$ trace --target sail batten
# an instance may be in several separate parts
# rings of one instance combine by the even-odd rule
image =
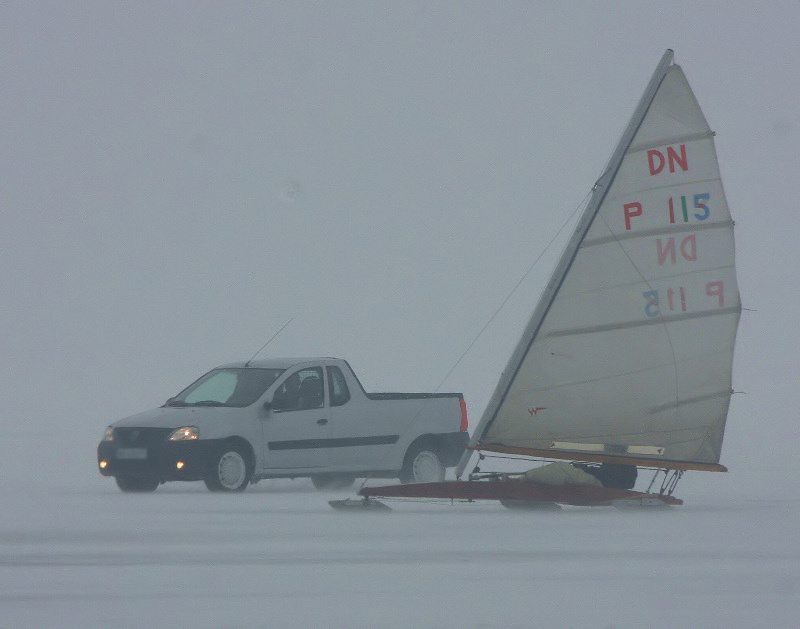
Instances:
[[[652,149],[671,144],[683,142],[691,142],[715,136],[715,132],[709,130],[691,134],[679,136],[675,136],[667,139],[662,139],[656,142],[651,142],[643,144],[634,145],[628,148],[626,154],[628,155],[645,150]]]
[[[620,456],[572,451],[552,451],[544,449],[517,447],[491,443],[481,444],[481,450],[493,452],[549,459],[574,460],[583,462],[616,463],[628,464],[648,468],[724,472],[728,471],[726,467],[717,463],[709,463],[701,461],[667,459],[663,458],[659,459],[640,456]]]
[[[582,287],[579,289],[573,289],[571,295],[588,295],[592,293],[602,292],[611,289],[616,289],[641,285],[648,285],[648,283],[657,279],[662,280],[668,280],[686,276],[699,275],[715,272],[717,273],[733,271],[735,267],[732,263],[726,265],[718,266],[695,270],[690,272],[683,271],[667,274],[662,274],[657,277],[643,278],[639,275],[629,281],[620,282],[616,281],[603,285],[595,287]]]
[[[682,188],[689,184],[707,184],[720,183],[719,177],[703,177],[685,181],[677,184],[675,183],[667,183],[659,185],[650,185],[637,189],[638,192],[645,193],[664,191],[671,189],[675,189]],[[616,198],[614,197],[620,198],[630,193],[628,190],[627,194],[624,193],[616,195],[609,194],[606,198],[609,200]]]
[[[713,134],[683,73],[668,50],[660,62],[600,181],[496,388],[470,444],[473,449],[511,448],[554,458],[566,458],[601,447],[600,457],[638,456],[640,460],[662,459],[674,465],[717,466],[730,399],[733,347],[741,308],[735,272],[733,226],[719,173]],[[592,434],[610,435],[608,445],[592,441]]]
[[[621,330],[644,326],[658,325],[706,317],[721,316],[740,313],[741,308],[737,305],[731,307],[691,313],[678,314],[669,316],[663,316],[657,319],[628,321],[617,323],[599,325],[591,327],[549,331],[546,337],[556,337],[589,334],[614,330]]]
[[[528,395],[532,395],[560,388],[607,382],[619,378],[629,377],[637,374],[660,370],[667,368],[674,368],[677,364],[673,362],[665,363],[658,363],[630,371],[611,372],[602,376],[587,379],[571,380],[566,381],[555,384],[549,384],[545,387],[520,387],[517,393]],[[711,355],[719,355],[723,360],[727,359],[729,353],[729,349],[723,349]],[[680,369],[683,363],[678,361],[677,366]]]
[[[678,227],[657,228],[630,233],[607,236],[584,240],[581,244],[581,248],[585,248],[602,244],[612,243],[627,240],[672,234],[672,235],[717,229],[728,228],[733,226],[733,220],[728,220],[719,222],[705,223],[693,225],[686,225]]]
[[[650,408],[650,414],[654,414],[662,412],[678,406],[694,404],[718,398],[724,399],[728,399],[733,395],[733,391],[729,389],[724,391],[703,395],[699,395],[694,397],[680,400],[656,407]]]

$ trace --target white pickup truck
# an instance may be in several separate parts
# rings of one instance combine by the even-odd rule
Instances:
[[[430,482],[444,479],[445,468],[456,465],[468,440],[466,406],[461,393],[366,393],[347,362],[336,358],[310,358],[302,359],[275,359],[223,365],[210,371],[159,408],[126,418],[108,426],[96,452],[100,474],[114,477],[121,491],[154,491],[163,482],[177,480],[203,480],[211,491],[243,491],[249,483],[265,478],[310,477],[317,488],[340,488],[349,486],[358,477],[397,477],[404,482]]]

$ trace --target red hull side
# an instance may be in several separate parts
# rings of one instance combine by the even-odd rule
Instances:
[[[499,481],[453,481],[372,487],[360,489],[359,494],[365,497],[387,497],[432,498],[460,500],[518,500],[522,501],[556,503],[579,506],[603,506],[619,500],[634,500],[644,498],[658,499],[668,505],[681,505],[684,501],[670,496],[586,485],[569,485],[555,486],[539,484],[530,481],[503,480]]]

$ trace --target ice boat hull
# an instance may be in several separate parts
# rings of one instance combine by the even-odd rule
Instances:
[[[459,500],[477,500],[520,501],[551,503],[578,506],[610,506],[621,501],[632,501],[655,500],[669,506],[683,505],[683,501],[668,495],[656,494],[586,485],[546,485],[529,481],[510,479],[467,481],[451,481],[361,488],[358,494],[364,497],[403,498],[429,498]]]

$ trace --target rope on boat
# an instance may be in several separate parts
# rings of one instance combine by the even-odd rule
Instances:
[[[437,393],[489,326],[496,318],[523,283],[534,268],[557,239],[581,208],[585,206],[592,194],[591,189],[561,225],[554,235],[541,251],[503,300],[458,358],[436,388]]]
[[[596,184],[583,198],[564,221],[550,240],[541,251],[489,318],[447,372],[436,387],[434,393],[438,392],[486,330],[500,313],[528,276],[579,211],[585,206],[592,195]],[[412,423],[419,417],[430,398],[421,401],[418,409],[412,419]],[[479,471],[477,464],[475,471]]]

